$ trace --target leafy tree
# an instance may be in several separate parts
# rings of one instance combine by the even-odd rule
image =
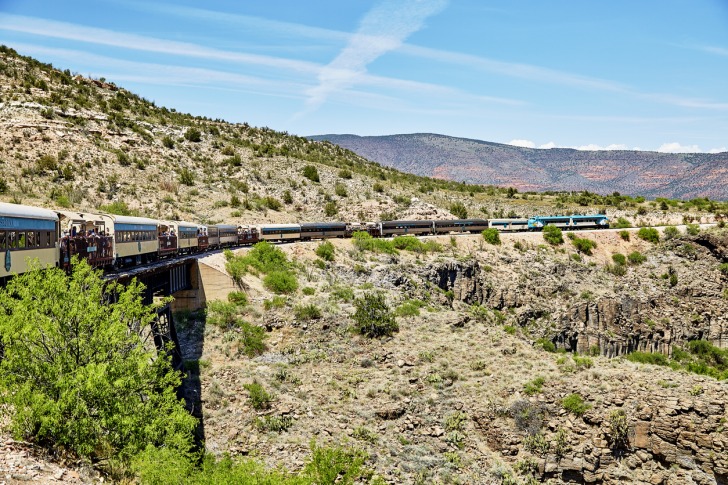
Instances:
[[[549,244],[554,245],[559,245],[564,242],[561,229],[554,225],[548,224],[543,229],[543,237]]]
[[[354,299],[354,305],[356,309],[353,319],[356,323],[356,329],[361,334],[371,338],[383,336],[390,336],[400,329],[386,302],[383,294],[379,293],[367,293],[361,298]]]
[[[125,287],[116,283],[104,283],[99,271],[95,271],[85,262],[74,262],[71,276],[56,268],[41,270],[37,264],[28,272],[12,279],[0,293],[0,335],[4,355],[0,363],[0,400],[9,416],[15,437],[65,449],[93,460],[119,460],[124,463],[149,445],[166,447],[184,455],[190,451],[196,421],[185,409],[174,391],[180,382],[180,373],[172,370],[169,358],[163,354],[157,357],[143,345],[143,336],[149,334],[151,324],[156,317],[154,307],[142,304],[143,286],[135,281]]]

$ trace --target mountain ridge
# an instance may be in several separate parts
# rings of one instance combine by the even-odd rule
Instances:
[[[563,148],[542,149],[521,147],[481,140],[428,133],[414,133],[377,136],[364,136],[348,134],[337,135],[331,134],[308,136],[311,140],[331,142],[378,163],[418,175],[485,185],[512,186],[522,191],[551,191],[555,190],[578,191],[586,190],[603,194],[618,192],[625,194],[684,199],[703,197],[722,200],[728,199],[728,151],[715,154],[703,153],[663,153],[651,151],[621,150],[607,150],[591,151]]]

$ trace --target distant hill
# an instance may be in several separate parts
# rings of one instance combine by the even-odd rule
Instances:
[[[728,200],[728,152],[716,154],[676,154],[629,150],[607,151],[585,151],[561,148],[549,149],[533,149],[470,139],[459,138],[435,134],[405,134],[385,136],[330,135],[309,136],[313,140],[325,140],[350,150],[367,159],[414,174],[471,183],[516,187],[521,191],[555,191],[584,190],[604,194],[616,191],[624,194],[687,199],[705,196],[715,200]]]

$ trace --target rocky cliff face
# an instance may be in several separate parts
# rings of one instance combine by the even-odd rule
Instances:
[[[508,254],[501,254],[497,259],[483,260],[475,258],[464,261],[445,262],[429,267],[423,275],[425,279],[445,291],[450,291],[454,300],[470,305],[476,304],[501,311],[511,311],[519,325],[529,327],[534,335],[549,338],[559,347],[574,352],[586,353],[595,348],[604,356],[615,357],[635,351],[659,352],[669,355],[673,346],[692,340],[707,340],[721,348],[728,347],[728,305],[722,294],[726,278],[718,269],[721,262],[728,261],[728,240],[726,236],[701,235],[668,242],[662,253],[655,253],[644,265],[631,268],[625,276],[612,275],[594,261],[592,265],[572,261],[548,261],[538,248],[525,252],[517,258]],[[677,284],[672,287],[664,276],[671,271],[677,272]],[[539,326],[547,321],[549,327]]]

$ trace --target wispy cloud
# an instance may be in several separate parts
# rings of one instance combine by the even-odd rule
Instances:
[[[296,71],[312,73],[318,73],[320,68],[318,64],[309,62],[277,57],[235,52],[205,47],[192,43],[173,41],[162,39],[67,23],[11,14],[4,14],[0,19],[0,30],[12,31],[41,36],[148,52],[152,52],[170,55],[219,60],[229,62],[243,63]]]
[[[446,4],[446,0],[398,0],[381,3],[364,16],[356,33],[350,38],[347,45],[333,61],[322,69],[318,76],[319,84],[308,91],[307,112],[313,111],[323,104],[331,94],[353,85],[366,71],[367,65],[384,54],[400,47],[406,38],[423,27],[425,19],[443,9]]]

